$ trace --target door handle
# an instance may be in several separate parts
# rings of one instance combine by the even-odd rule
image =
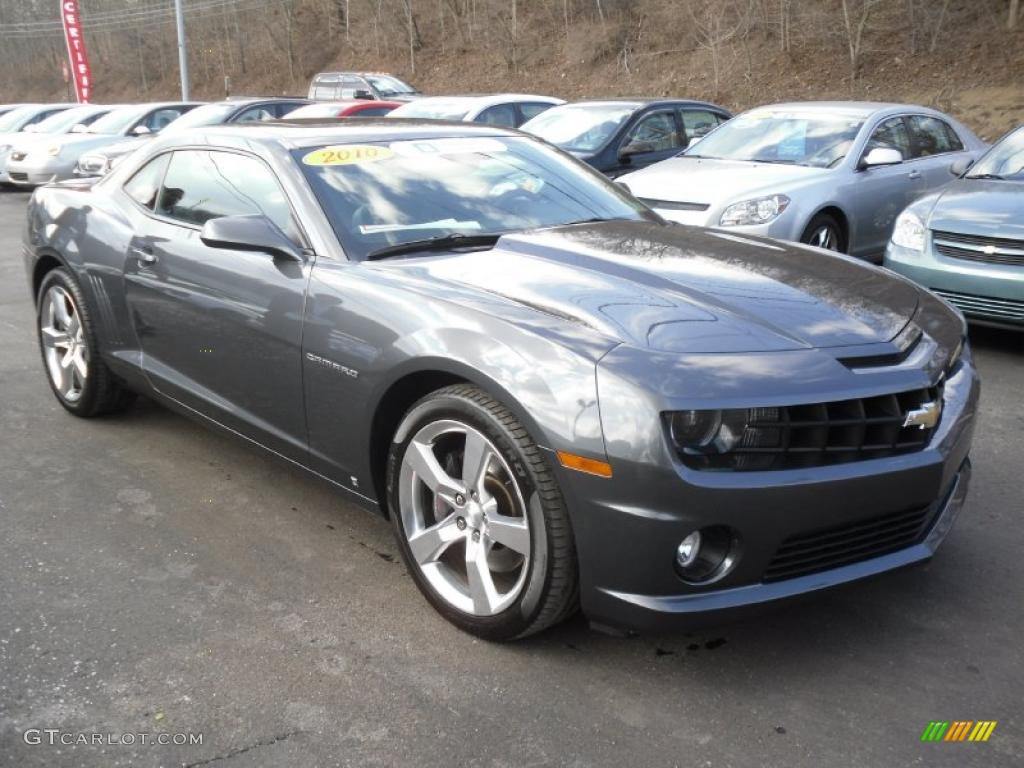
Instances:
[[[149,266],[155,264],[158,260],[156,255],[151,250],[134,247],[130,247],[130,252],[138,261],[140,265]]]
[[[921,174],[920,171],[914,170],[909,173],[908,178],[912,180],[915,180],[921,178]]]

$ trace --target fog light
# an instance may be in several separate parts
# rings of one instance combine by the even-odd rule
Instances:
[[[704,584],[716,581],[732,570],[739,558],[740,551],[738,534],[730,527],[722,525],[715,525],[706,527],[688,534],[678,545],[675,560],[676,569],[681,578],[689,584]]]
[[[701,543],[701,535],[699,531],[695,531],[683,539],[677,549],[676,559],[680,568],[686,569],[693,565],[698,556]]]

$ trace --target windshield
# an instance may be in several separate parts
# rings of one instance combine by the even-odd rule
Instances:
[[[382,97],[417,93],[416,89],[400,80],[392,76],[378,75],[369,75],[366,78],[377,92]]]
[[[824,168],[836,165],[846,156],[864,121],[860,117],[802,112],[787,112],[768,109],[749,112],[728,121],[683,153],[685,156],[718,159],[780,163]]]
[[[643,219],[652,216],[641,204],[597,173],[531,139],[519,137],[463,137],[302,148],[292,151],[350,257],[361,260],[373,251],[411,241],[460,234],[469,235],[498,234],[596,219]]]
[[[36,132],[42,133],[57,134],[67,133],[71,128],[80,123],[87,123],[99,113],[93,108],[73,108],[62,111],[30,127]]]
[[[148,106],[144,107],[133,106],[115,109],[93,123],[87,129],[86,133],[110,135],[120,134],[142,117],[149,108]]]
[[[0,132],[12,132],[20,130],[25,121],[29,119],[36,114],[39,108],[35,106],[24,106],[13,110],[0,117]]]
[[[995,176],[1016,181],[1024,181],[1024,126],[1009,134],[990,149],[971,169],[966,178],[977,178],[983,176],[991,177]]]
[[[173,121],[163,130],[162,135],[188,128],[222,124],[240,105],[233,103],[212,103],[196,107]]]
[[[469,110],[469,103],[464,99],[421,99],[402,105],[388,114],[392,117],[413,118],[423,118],[462,121]]]
[[[549,109],[521,126],[521,130],[536,135],[565,150],[584,152],[593,152],[601,148],[635,110],[634,106],[585,105],[581,106],[562,106]]]

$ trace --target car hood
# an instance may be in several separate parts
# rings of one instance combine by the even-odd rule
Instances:
[[[768,351],[874,344],[892,341],[915,313],[920,295],[916,287],[884,271],[843,256],[805,247],[699,228],[634,221],[616,221],[553,228],[501,237],[493,250],[411,260],[431,286],[442,282],[470,287],[598,331],[622,343],[654,350],[678,353]]]
[[[104,147],[124,139],[121,135],[75,133],[52,137],[55,144],[61,145],[64,149],[79,155],[87,151],[100,147]]]
[[[931,211],[927,224],[930,229],[974,235],[1014,239],[1024,239],[1024,183],[1009,181],[974,179],[959,179],[949,184],[938,197]]]
[[[794,184],[814,180],[827,173],[827,169],[777,163],[705,159],[689,157],[676,157],[620,177],[618,181],[627,185],[634,195],[641,198],[705,204],[712,206],[758,195],[784,192]]]
[[[94,151],[98,154],[102,154],[108,158],[120,157],[133,151],[151,139],[148,137],[133,137],[118,141],[114,143],[101,146]]]

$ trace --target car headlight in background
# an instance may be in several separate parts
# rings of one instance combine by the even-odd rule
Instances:
[[[754,225],[769,223],[780,215],[789,206],[790,200],[786,195],[777,194],[735,203],[726,208],[721,215],[719,224],[723,226]]]
[[[920,217],[909,209],[903,211],[896,220],[891,239],[894,245],[920,253],[924,252],[926,237],[926,229]]]

